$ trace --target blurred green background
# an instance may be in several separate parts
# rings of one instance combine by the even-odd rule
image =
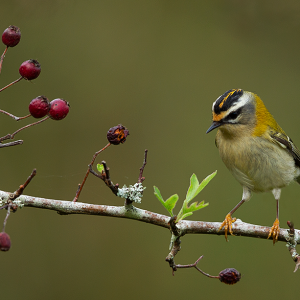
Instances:
[[[48,1],[14,0],[1,3],[1,30],[11,25],[19,26],[22,33],[21,44],[8,50],[2,69],[1,82],[2,87],[19,77],[18,68],[25,59],[36,59],[43,65],[40,78],[30,82],[23,81],[1,93],[1,108],[19,116],[27,114],[29,101],[39,95],[45,95],[51,100],[60,96],[71,103],[70,115],[62,121],[48,121],[18,134],[15,139],[24,139],[24,145],[1,149],[1,190],[14,191],[27,177],[33,168],[37,168],[37,175],[24,194],[56,199],[72,200],[94,153],[107,144],[106,133],[109,128],[121,123],[131,131],[125,145],[109,147],[96,161],[107,160],[113,183],[132,184],[137,180],[145,149],[149,149],[144,198],[139,208],[165,214],[164,209],[153,194],[153,185],[157,185],[165,198],[176,192],[184,200],[191,174],[195,172],[200,180],[217,169],[219,173],[197,198],[210,203],[208,207],[194,214],[193,220],[221,221],[241,198],[242,189],[222,163],[214,144],[215,132],[204,134],[211,123],[211,106],[217,97],[232,88],[240,88],[257,93],[295,143],[300,146],[299,116],[300,42],[300,2],[295,0],[279,1],[239,1],[235,0],[197,1],[154,0],[150,1]],[[198,266],[214,276],[227,267],[237,268],[243,275],[241,282],[234,286],[227,286],[216,280],[206,278],[195,270],[179,270],[173,277],[166,261],[170,237],[168,230],[130,220],[77,215],[61,216],[52,211],[25,208],[10,216],[6,230],[12,238],[12,249],[6,253],[1,253],[1,297],[7,299],[154,299],[171,297],[194,299],[204,297],[230,299],[251,299],[280,298],[286,295],[295,296],[298,291],[300,271],[293,273],[294,264],[283,242],[273,246],[271,241],[231,236],[227,244],[223,236],[186,236],[182,238],[182,249],[175,259],[178,264],[192,263],[201,255],[205,256]],[[271,194],[256,195],[237,212],[236,216],[246,222],[271,226],[275,218],[275,201]],[[123,201],[113,195],[98,178],[89,176],[79,201],[107,205],[122,205]],[[299,229],[300,189],[294,184],[283,190],[280,205],[281,226],[286,228],[286,220],[292,220]],[[14,131],[30,121],[17,122],[1,114],[1,136]],[[1,210],[0,217],[4,220],[5,212]]]

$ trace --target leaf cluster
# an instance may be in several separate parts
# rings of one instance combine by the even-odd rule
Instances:
[[[197,177],[194,173],[190,179],[190,185],[186,195],[186,197],[180,210],[177,216],[176,223],[183,219],[193,214],[193,212],[201,209],[207,206],[210,203],[204,203],[204,201],[198,202],[196,201],[188,205],[191,201],[191,200],[197,196],[212,179],[216,175],[217,171],[215,171],[204,179],[200,184]],[[154,185],[154,193],[163,206],[165,207],[172,217],[174,216],[173,211],[179,198],[177,194],[172,195],[166,200],[164,200],[161,194],[159,189]]]

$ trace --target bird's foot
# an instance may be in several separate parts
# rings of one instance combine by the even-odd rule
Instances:
[[[268,239],[272,236],[273,240],[273,245],[274,245],[276,241],[277,243],[279,232],[280,232],[279,221],[277,217],[276,220],[274,222],[272,227],[271,228],[269,232]]]
[[[228,230],[231,235],[234,235],[232,229],[232,225],[236,220],[236,218],[232,218],[230,213],[228,213],[225,218],[225,219],[219,228],[219,232],[224,226],[225,238],[227,242],[228,240],[227,238]]]

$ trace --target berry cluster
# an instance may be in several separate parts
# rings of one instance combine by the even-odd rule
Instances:
[[[45,96],[38,96],[30,102],[29,106],[29,110],[30,114],[22,117],[17,117],[12,114],[7,112],[0,109],[0,112],[9,116],[17,121],[27,118],[31,116],[35,118],[45,118],[39,121],[25,126],[19,129],[15,132],[13,134],[9,134],[3,137],[0,137],[0,148],[20,144],[24,141],[21,140],[9,143],[3,144],[2,141],[9,139],[13,139],[15,135],[19,132],[24,129],[40,123],[50,118],[54,120],[60,120],[64,119],[67,115],[69,111],[69,103],[63,99],[59,98],[55,99],[50,102]],[[20,77],[16,80],[2,88],[0,92],[22,80],[23,79],[31,81],[35,79],[40,75],[41,71],[41,65],[37,60],[31,59],[25,61],[20,65],[19,70]],[[21,32],[19,28],[15,26],[10,26],[6,29],[5,29],[2,35],[2,41],[6,47],[0,59],[0,71],[1,73],[3,61],[6,53],[9,47],[14,47],[20,42],[21,36]]]
[[[50,103],[46,96],[38,96],[31,101],[29,105],[29,109],[30,115],[34,117],[35,118],[41,118],[47,115],[52,119],[55,120],[60,120],[64,119],[67,115],[69,111],[69,104],[63,99],[58,98],[53,100]]]
[[[36,122],[29,124],[19,129],[13,133],[0,137],[0,148],[23,144],[22,140],[3,143],[3,141],[11,139],[12,140],[16,134],[22,130],[42,122],[48,119],[61,120],[65,118],[69,111],[69,103],[63,99],[59,98],[50,101],[44,96],[39,96],[30,101],[29,107],[29,114],[23,117],[17,117],[12,114],[0,109],[0,112],[12,118],[17,121],[27,118],[31,116],[35,118],[44,118]],[[41,74],[41,65],[37,60],[32,59],[24,61],[20,66],[19,71],[20,77],[16,80],[2,88],[0,92],[22,80],[23,79],[30,81],[35,79]],[[3,62],[8,49],[8,48],[17,46],[21,38],[21,32],[19,28],[15,26],[10,26],[2,33],[2,41],[6,47],[0,59],[0,73],[1,73]],[[4,231],[7,220],[11,210],[14,211],[18,208],[14,206],[12,201],[1,205],[1,198],[0,201],[0,209],[7,209],[7,214],[4,223],[3,230],[0,234],[0,251],[8,251],[11,246],[10,236]],[[26,186],[20,186],[19,193],[15,195],[16,199],[21,193],[20,191]],[[36,174],[34,173],[31,178]]]

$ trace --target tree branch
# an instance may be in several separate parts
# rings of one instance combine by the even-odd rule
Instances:
[[[85,203],[68,201],[57,200],[21,195],[13,202],[20,207],[31,207],[54,210],[63,215],[66,214],[81,214],[105,216],[134,219],[139,221],[148,223],[170,229],[170,217],[141,209],[137,208],[132,205],[120,206],[115,206],[97,205]],[[187,221],[183,220],[176,224],[180,236],[187,234],[207,234],[224,235],[224,230],[218,230],[222,222]],[[256,238],[262,238],[267,239],[270,227],[245,223],[238,219],[233,225],[233,233],[238,236],[244,236]],[[5,205],[9,199],[10,192],[0,191],[0,205]],[[280,229],[278,240],[286,242],[289,237],[288,229]],[[300,230],[294,229],[294,239],[295,243],[300,244]]]

